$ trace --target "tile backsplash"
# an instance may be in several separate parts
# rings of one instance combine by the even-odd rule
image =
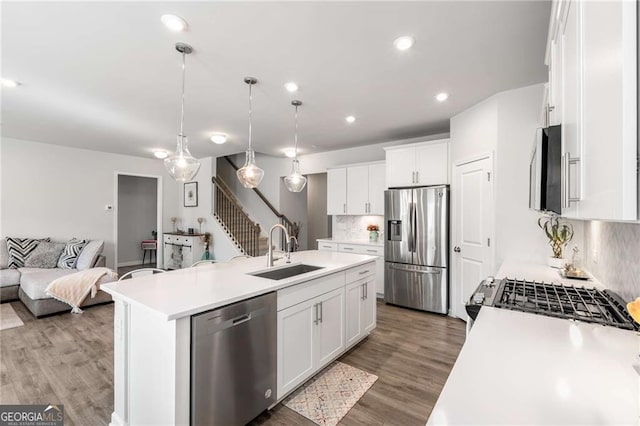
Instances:
[[[626,301],[630,301],[640,296],[640,223],[626,223],[587,221],[584,224],[584,265],[604,286],[616,292]]]
[[[368,231],[366,229],[369,224],[374,224],[379,226],[380,230],[380,238],[382,238],[383,232],[384,220],[384,216],[338,216],[334,215],[332,218],[332,236],[334,239],[355,240],[361,240],[368,239],[369,235]]]

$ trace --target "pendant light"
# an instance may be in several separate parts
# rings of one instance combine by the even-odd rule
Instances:
[[[246,158],[243,167],[237,170],[237,178],[244,187],[249,189],[256,188],[260,183],[264,175],[264,171],[256,165],[255,158],[255,153],[252,148],[252,86],[257,83],[257,79],[250,77],[245,77],[244,82],[249,85],[249,139],[248,148],[246,151]]]
[[[182,86],[181,109],[180,132],[177,137],[177,144],[176,151],[164,160],[164,165],[168,172],[176,181],[183,182],[191,181],[198,173],[200,166],[200,161],[191,155],[188,149],[188,142],[187,138],[184,134],[184,109],[185,87],[185,57],[193,52],[192,46],[182,43],[178,43],[174,46],[178,52],[182,53]]]
[[[294,100],[290,103],[295,107],[295,119],[294,142],[294,156],[290,174],[284,178],[284,182],[287,189],[291,192],[301,192],[304,188],[307,182],[307,178],[300,173],[299,166],[299,162],[297,158],[298,130],[298,107],[302,105],[302,102],[298,100]]]

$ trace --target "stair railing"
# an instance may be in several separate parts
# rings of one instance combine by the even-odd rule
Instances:
[[[226,226],[228,230],[247,255],[254,256],[259,256],[259,239],[261,230],[260,225],[252,221],[237,202],[235,198],[221,180],[213,175],[212,180],[214,191],[214,198],[215,202],[213,214]]]
[[[285,215],[279,212],[270,202],[259,189],[255,188],[251,188],[256,194],[278,219],[280,223],[287,229],[287,233],[292,236],[298,237],[299,230],[298,226]],[[223,157],[232,167],[236,171],[239,169],[233,161],[227,156]],[[287,243],[285,240],[284,234],[281,237],[281,247],[284,251]],[[292,245],[292,251],[295,251],[297,248]]]

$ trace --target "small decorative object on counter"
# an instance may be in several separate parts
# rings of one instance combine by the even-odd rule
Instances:
[[[176,230],[177,232],[176,225],[178,218],[176,217],[171,217],[170,219],[172,223],[173,227],[173,231],[175,234]]]
[[[584,280],[588,280],[589,276],[581,269],[581,262],[579,256],[579,248],[575,244],[572,249],[572,257],[570,263],[566,263],[561,271],[561,275],[566,278]]]
[[[200,217],[199,218],[198,216],[197,221],[199,224],[199,233],[202,233],[202,223],[204,222],[204,218]]]
[[[211,240],[211,234],[208,232],[203,235],[204,248],[204,252],[201,257],[201,260],[213,260],[213,257],[209,249]],[[199,222],[203,218],[198,218]]]
[[[544,217],[539,218],[538,223],[539,227],[544,231],[548,239],[554,255],[548,259],[549,266],[560,269],[564,268],[565,260],[562,256],[564,247],[572,240],[574,233],[572,225],[565,223],[561,224],[557,215],[550,215],[548,218]]]
[[[379,237],[379,226],[374,224],[371,224],[367,226],[367,231],[369,231],[369,242],[377,242]]]

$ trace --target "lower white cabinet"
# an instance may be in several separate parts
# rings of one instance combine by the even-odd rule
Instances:
[[[346,285],[346,347],[349,347],[358,342],[372,330],[376,327],[376,316],[375,277],[369,277]]]
[[[347,347],[356,343],[374,329],[376,324],[375,301],[375,269],[372,262],[351,269],[278,291],[277,338],[277,399],[281,399],[346,351]]]
[[[281,398],[304,382],[314,373],[319,370],[342,353],[345,347],[344,331],[345,327],[345,289],[342,287],[298,304],[278,312],[278,363],[278,384],[277,398]]]

